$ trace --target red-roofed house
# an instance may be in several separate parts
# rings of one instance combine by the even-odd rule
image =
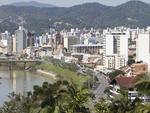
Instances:
[[[135,101],[133,100],[137,97],[141,99],[145,102],[150,102],[149,99],[150,101],[150,97],[142,96],[140,94],[140,97],[138,93],[135,89],[135,85],[137,81],[138,81],[141,76],[137,75],[138,76],[125,76],[121,75],[119,76],[118,76],[113,80],[110,82],[110,88],[109,92],[110,90],[110,94],[109,96],[110,98],[114,98],[116,95],[120,94],[119,92],[120,88],[124,88],[129,90],[128,92],[129,98],[131,101]],[[133,90],[130,90],[131,89]]]

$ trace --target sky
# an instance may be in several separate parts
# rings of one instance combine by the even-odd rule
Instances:
[[[115,6],[123,3],[128,1],[130,0],[0,0],[0,5],[4,5],[16,2],[27,1],[35,1],[44,3],[53,4],[53,5],[67,7],[75,5],[84,3],[89,2],[98,2],[105,5],[111,6]],[[150,3],[150,0],[140,0],[148,3]]]

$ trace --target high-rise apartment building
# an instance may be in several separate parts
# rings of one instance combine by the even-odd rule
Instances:
[[[149,70],[150,68],[150,32],[148,31],[139,31],[138,36],[136,40],[136,61],[143,61],[143,62],[148,64]]]
[[[19,54],[23,52],[23,51],[27,46],[27,32],[23,26],[19,26],[19,27],[18,31],[17,29],[15,33],[16,37],[15,35],[16,39],[16,50],[17,54]]]
[[[35,40],[36,38],[34,33],[28,32],[27,35],[27,47],[33,47],[35,43]]]
[[[129,61],[128,60],[128,41],[129,35],[125,34],[127,33],[121,32],[107,32],[106,34],[105,32],[103,44],[104,54],[104,62],[105,66],[107,61],[108,63],[107,58],[107,57],[114,56],[115,56],[115,59],[116,60],[116,58],[122,58],[120,60],[118,59],[117,60],[118,61],[123,60],[125,62]],[[120,64],[113,64],[111,65],[117,65],[117,67],[118,68],[122,66],[122,62],[120,66],[118,65]],[[118,63],[115,61],[111,61],[109,60],[111,62]],[[124,63],[125,65],[124,66],[127,64],[125,63]],[[113,58],[112,60],[114,60]],[[115,67],[116,67],[116,66],[113,66]],[[117,56],[119,57],[116,57]]]

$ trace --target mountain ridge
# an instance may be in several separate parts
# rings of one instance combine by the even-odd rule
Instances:
[[[18,7],[27,6],[31,6],[35,7],[44,8],[45,7],[46,8],[57,7],[51,4],[48,4],[34,1],[30,1],[28,2],[16,2],[8,5],[10,5]]]
[[[1,6],[0,9],[0,32],[2,32],[6,30],[14,31],[20,24],[24,24],[25,27],[30,30],[34,30],[38,32],[43,32],[49,28],[49,27],[53,27],[59,30],[63,29],[64,28],[77,28],[75,27],[84,28],[84,27],[91,28],[89,27],[98,28],[114,27],[118,26],[137,27],[145,27],[150,25],[150,4],[145,3],[140,1],[130,1],[123,4],[113,7],[115,6],[106,6],[99,3],[89,3],[77,5],[70,7],[59,7],[43,8],[28,6],[18,7],[12,6],[6,5],[8,6]]]

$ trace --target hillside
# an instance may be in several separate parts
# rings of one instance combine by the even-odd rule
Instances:
[[[143,2],[137,1],[132,1],[125,3],[115,7],[108,6],[102,5],[98,3],[89,3],[78,5],[72,7],[66,8],[60,7],[42,8],[30,6],[14,7],[16,6],[1,6],[0,9],[0,32],[2,32],[7,29],[11,31],[12,32],[16,29],[19,24],[23,24],[30,30],[34,30],[38,32],[43,32],[49,28],[50,27],[54,27],[58,29],[68,28],[75,27],[83,28],[84,27],[92,27],[97,28],[102,27],[108,27],[123,26],[121,25],[132,27],[142,27],[149,26],[150,24],[150,5]]]

